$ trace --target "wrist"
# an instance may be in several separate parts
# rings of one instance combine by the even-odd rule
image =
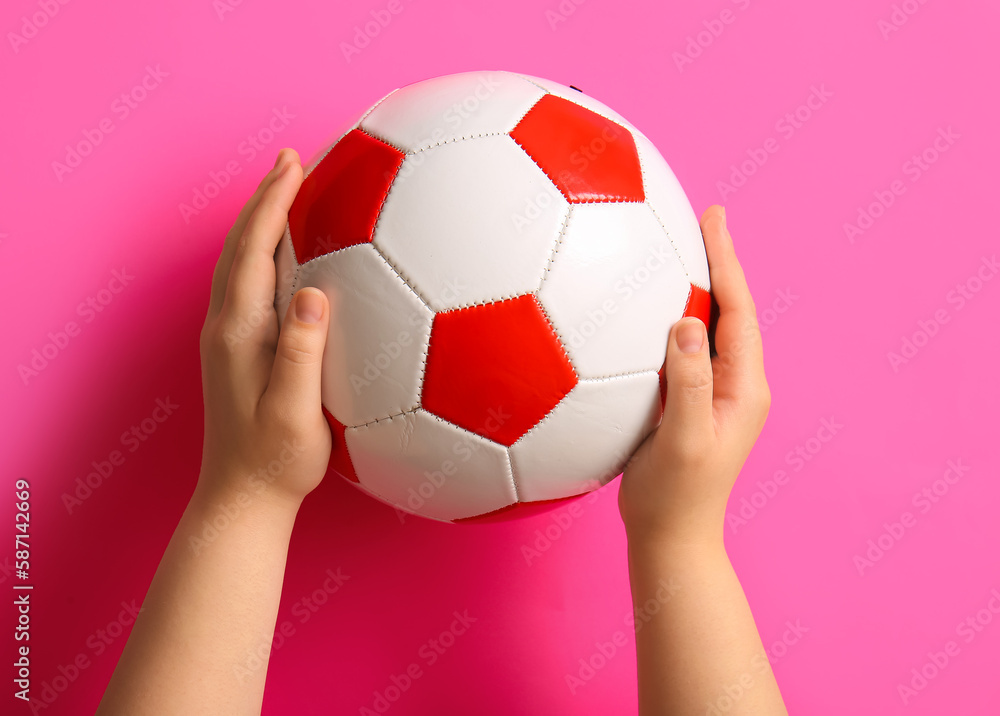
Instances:
[[[239,515],[259,516],[271,520],[281,521],[283,517],[294,519],[301,504],[303,497],[291,494],[275,486],[253,479],[234,479],[202,469],[196,487],[191,499],[191,504],[203,511],[225,515],[234,518]]]
[[[725,553],[723,530],[703,527],[674,527],[669,529],[663,528],[654,528],[626,530],[629,555],[642,556],[655,556],[684,553],[714,554]]]

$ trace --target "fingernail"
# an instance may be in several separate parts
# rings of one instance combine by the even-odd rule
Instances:
[[[295,314],[297,319],[303,323],[312,324],[318,323],[322,317],[323,311],[322,299],[317,290],[309,290],[303,289],[298,292],[295,303]]]
[[[705,329],[704,325],[700,319],[694,318],[694,319],[683,321],[679,326],[676,339],[678,346],[683,353],[695,353],[701,350],[704,342],[705,333]]]
[[[283,149],[279,151],[275,161],[273,169],[277,169],[280,165],[282,161],[283,153]]]
[[[722,213],[721,215],[723,227],[725,229],[727,229],[726,210],[724,206],[722,208]]]

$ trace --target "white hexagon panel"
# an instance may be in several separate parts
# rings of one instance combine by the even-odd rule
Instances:
[[[275,255],[278,276],[275,306],[281,320],[295,289],[314,285],[332,297],[331,329],[323,367],[322,403],[335,440],[329,469],[382,501],[406,511],[445,522],[490,521],[529,513],[606,484],[660,420],[663,395],[661,368],[670,326],[685,314],[710,322],[710,285],[697,218],[673,173],[651,142],[613,110],[572,88],[535,77],[505,72],[469,72],[416,83],[389,93],[311,164],[289,214],[286,236]]]
[[[545,91],[516,75],[505,72],[469,72],[440,77],[399,89],[391,97],[391,101],[378,104],[361,122],[361,129],[407,153],[413,153],[444,143],[484,135],[503,135],[509,133],[525,113],[544,95]]]
[[[300,266],[294,289],[309,286],[322,290],[331,300],[331,324],[324,358],[323,403],[335,418],[346,425],[358,425],[416,408],[433,313],[392,269],[381,255],[369,244],[355,246],[316,258]]]
[[[605,484],[620,474],[630,456],[661,418],[659,376],[653,371],[610,378],[583,380],[537,425],[510,448],[512,465],[518,477],[518,492],[522,501],[544,501],[586,492]],[[553,444],[568,445],[570,449],[556,453],[551,448]]]
[[[434,310],[439,311],[530,292],[538,285],[569,208],[563,196],[547,192],[551,184],[544,173],[508,135],[482,137],[446,144],[407,156],[385,202],[375,229],[374,244]],[[548,196],[543,206],[537,206],[539,196]]]
[[[500,445],[457,427],[423,410],[416,411],[348,430],[344,434],[359,484],[401,509],[418,513],[430,518],[447,521],[464,512],[489,513],[514,504],[518,499],[511,474],[508,452]]]
[[[710,287],[709,270],[699,220],[674,173],[649,139],[643,136],[636,136],[636,146],[643,169],[647,203],[654,212],[676,250],[691,283],[707,291]]]
[[[538,296],[569,352],[572,361],[583,377],[599,377],[646,370],[658,370],[664,360],[669,328],[683,312],[690,288],[677,254],[654,214],[645,203],[595,203],[575,206]]]

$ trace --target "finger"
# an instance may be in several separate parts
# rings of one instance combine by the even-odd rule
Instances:
[[[263,194],[257,207],[249,219],[243,233],[236,246],[223,307],[223,312],[234,317],[243,317],[274,304],[276,273],[274,261],[275,249],[285,230],[289,210],[303,179],[302,169],[294,150],[288,150],[290,157],[281,173]]]
[[[261,198],[278,176],[283,166],[283,162],[288,160],[286,150],[280,150],[273,168],[264,176],[254,193],[242,208],[235,222],[227,234],[223,247],[213,273],[213,278],[209,312],[214,315],[218,314],[223,304],[237,242],[243,234],[250,217],[258,207]]]
[[[308,415],[312,412],[321,417],[321,378],[323,357],[329,328],[329,303],[324,293],[314,287],[304,287],[294,295],[279,336],[269,383],[264,397],[283,415]]]
[[[687,317],[679,320],[671,329],[668,339],[666,362],[666,399],[662,424],[667,426],[667,430],[657,430],[656,440],[669,440],[671,445],[679,447],[683,454],[696,454],[704,443],[706,431],[713,428],[713,374],[705,325],[699,318]]]
[[[713,204],[703,215],[701,223],[709,266],[712,293],[718,306],[719,316],[715,326],[714,342],[717,355],[714,360],[715,378],[714,394],[716,398],[734,400],[742,397],[763,379],[762,343],[753,299],[743,270],[736,257],[732,237],[726,225],[724,208]]]

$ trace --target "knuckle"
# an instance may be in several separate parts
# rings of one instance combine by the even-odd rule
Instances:
[[[688,374],[685,380],[678,388],[682,398],[687,402],[697,403],[711,397],[713,388],[713,378],[711,373],[703,369],[699,369]]]
[[[279,341],[277,352],[282,359],[291,363],[304,366],[316,364],[319,359],[317,355],[309,349],[308,343],[299,336],[292,336],[283,341]]]
[[[204,338],[203,346],[212,354],[226,357],[234,355],[243,338],[230,320],[220,319],[213,327]]]

